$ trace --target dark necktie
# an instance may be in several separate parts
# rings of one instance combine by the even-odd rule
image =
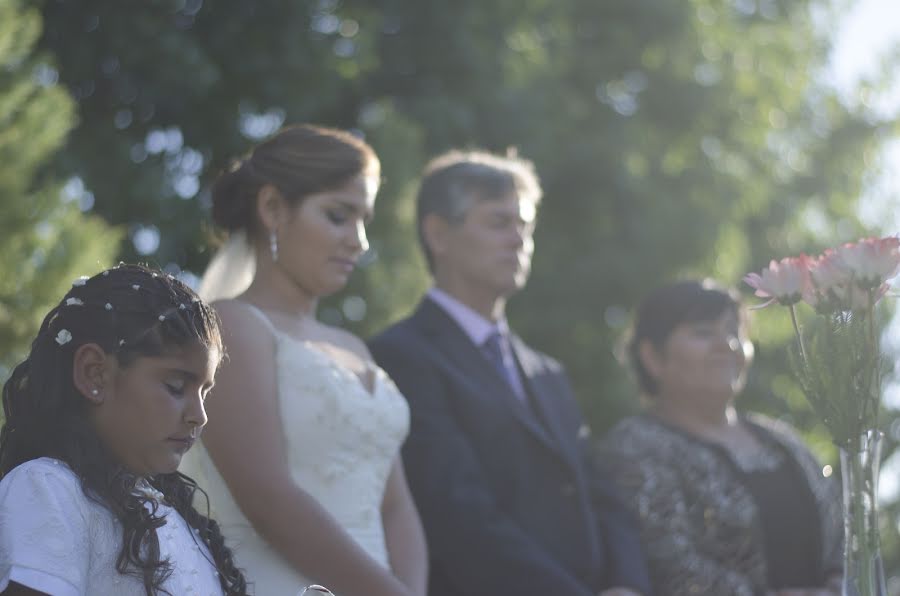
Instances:
[[[503,338],[499,331],[494,331],[482,345],[482,350],[487,358],[518,397],[524,401],[525,396],[523,394],[520,379],[516,376],[515,363],[505,353],[501,344]]]

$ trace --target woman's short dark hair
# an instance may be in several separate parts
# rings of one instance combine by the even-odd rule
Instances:
[[[89,402],[73,384],[73,356],[78,347],[87,343],[97,344],[126,368],[140,358],[158,356],[193,343],[224,354],[216,312],[200,300],[190,288],[173,276],[138,265],[121,265],[88,278],[80,278],[44,319],[26,359],[15,367],[2,392],[5,422],[0,433],[0,479],[21,463],[46,456],[65,462],[80,479],[84,494],[107,508],[122,525],[122,545],[116,563],[117,571],[141,578],[148,596],[159,593],[172,568],[170,561],[160,560],[156,529],[165,523],[148,497],[135,490],[140,479],[118,462],[96,434],[89,418]],[[176,471],[147,479],[209,546],[225,595],[245,594],[246,582],[234,563],[217,524],[192,507],[197,483]]]
[[[233,162],[230,167],[217,178],[212,190],[212,216],[215,223],[230,232],[244,230],[251,238],[257,231],[256,198],[260,189],[266,185],[273,185],[290,204],[297,204],[309,195],[338,188],[360,174],[378,179],[380,172],[380,163],[373,149],[361,139],[347,131],[305,124],[285,128],[258,145],[246,156]]]
[[[658,288],[647,295],[637,308],[633,325],[627,337],[627,358],[643,393],[650,396],[655,395],[658,391],[658,384],[643,365],[640,356],[640,345],[646,340],[660,350],[674,330],[682,324],[703,321],[711,321],[717,319],[726,311],[740,312],[740,297],[735,291],[724,287],[709,279],[677,281]]]

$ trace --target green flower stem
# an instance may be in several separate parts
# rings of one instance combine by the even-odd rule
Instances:
[[[872,364],[872,377],[873,386],[876,390],[880,390],[881,386],[880,369],[880,364],[878,356],[880,352],[877,341],[874,311],[875,298],[874,296],[876,289],[868,289],[868,320],[869,342],[872,352],[870,356]],[[872,427],[877,429],[877,420],[879,412],[880,399],[875,399],[873,406],[874,411],[872,415]]]
[[[794,305],[792,303],[789,308],[791,319],[798,344],[801,359],[805,368],[808,364],[805,348],[802,335],[797,319]]]

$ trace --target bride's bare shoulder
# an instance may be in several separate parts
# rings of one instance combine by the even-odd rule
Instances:
[[[227,340],[229,336],[233,338],[239,338],[245,335],[252,337],[259,336],[263,337],[269,334],[268,325],[264,319],[265,315],[256,307],[239,299],[216,300],[210,304],[219,317],[223,333]]]
[[[237,298],[230,298],[226,299],[217,299],[208,303],[212,308],[218,312],[225,311],[229,311],[233,309],[241,310],[247,308],[247,303]]]

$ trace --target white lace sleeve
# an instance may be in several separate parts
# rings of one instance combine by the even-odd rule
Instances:
[[[89,521],[86,498],[77,478],[65,464],[47,457],[21,464],[0,481],[0,593],[12,581],[33,589],[56,596],[82,596],[85,592],[88,576],[90,549]]]

